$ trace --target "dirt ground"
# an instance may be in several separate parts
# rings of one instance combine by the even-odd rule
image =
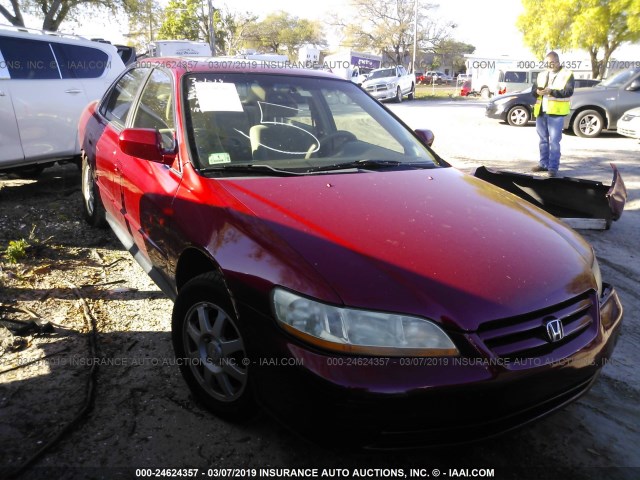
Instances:
[[[640,236],[640,157],[637,141],[612,135],[590,141],[566,135],[563,141],[565,173],[610,182],[609,160],[617,162],[630,194],[624,216],[607,231],[582,231],[596,249],[605,280],[616,286],[625,308],[625,318],[616,352],[591,391],[577,402],[533,425],[482,443],[455,448],[391,453],[351,453],[307,442],[264,415],[242,426],[221,421],[193,402],[174,362],[170,339],[171,304],[130,257],[109,230],[93,230],[81,219],[79,173],[73,164],[47,169],[37,182],[0,174],[0,421],[0,479],[16,473],[19,478],[139,478],[136,469],[199,468],[197,477],[222,478],[245,472],[220,469],[303,468],[340,468],[348,471],[333,472],[333,478],[361,473],[367,478],[389,478],[395,473],[407,477],[459,476],[460,469],[493,469],[495,478],[640,478],[640,460],[636,452],[640,441],[640,312],[638,240]],[[513,128],[485,120],[474,110],[444,103],[426,114],[436,134],[436,149],[457,167],[466,168],[481,164],[524,172],[535,158],[534,128]],[[461,120],[456,126],[472,133],[462,141],[457,131],[434,128],[435,122],[452,112]],[[419,101],[396,107],[410,125],[425,120]],[[11,241],[26,240],[25,256],[13,264],[4,255]],[[487,148],[469,148],[482,140]]]

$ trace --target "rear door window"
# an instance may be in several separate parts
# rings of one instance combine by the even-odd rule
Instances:
[[[31,79],[35,80],[44,79],[60,79],[61,75],[49,42],[19,38],[0,36],[0,49],[11,79]]]
[[[53,43],[52,47],[57,59],[60,69],[63,78],[98,78],[103,74],[108,65],[109,58],[107,54],[101,50],[83,46],[59,43]]]

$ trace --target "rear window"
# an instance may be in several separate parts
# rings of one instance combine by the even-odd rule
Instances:
[[[52,47],[58,61],[61,73],[63,78],[97,78],[101,76],[109,65],[109,58],[107,54],[101,50],[83,46],[59,43],[53,43]]]
[[[60,79],[60,73],[52,51],[48,42],[18,38],[8,37],[0,37],[0,49],[11,79]]]
[[[527,73],[525,72],[511,71],[507,71],[506,73],[505,71],[504,81],[510,83],[527,83]]]

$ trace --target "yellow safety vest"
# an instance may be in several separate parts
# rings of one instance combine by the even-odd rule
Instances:
[[[542,89],[548,87],[554,90],[560,90],[564,89],[572,74],[572,71],[563,68],[558,72],[550,85],[547,85],[549,71],[544,71],[540,72],[536,81],[537,87]],[[548,101],[546,113],[552,115],[568,115],[570,111],[570,98],[556,98],[548,95]],[[542,96],[537,96],[536,103],[533,111],[535,118],[539,115],[542,103]]]

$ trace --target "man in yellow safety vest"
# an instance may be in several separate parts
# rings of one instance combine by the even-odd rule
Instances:
[[[545,65],[547,70],[540,72],[533,87],[533,92],[536,97],[536,102],[534,106],[534,115],[536,119],[536,128],[539,138],[540,159],[538,165],[531,170],[535,172],[548,172],[549,177],[557,177],[560,161],[560,144],[565,116],[570,113],[570,99],[574,90],[574,77],[571,71],[562,67],[557,52],[551,51],[545,56]]]

